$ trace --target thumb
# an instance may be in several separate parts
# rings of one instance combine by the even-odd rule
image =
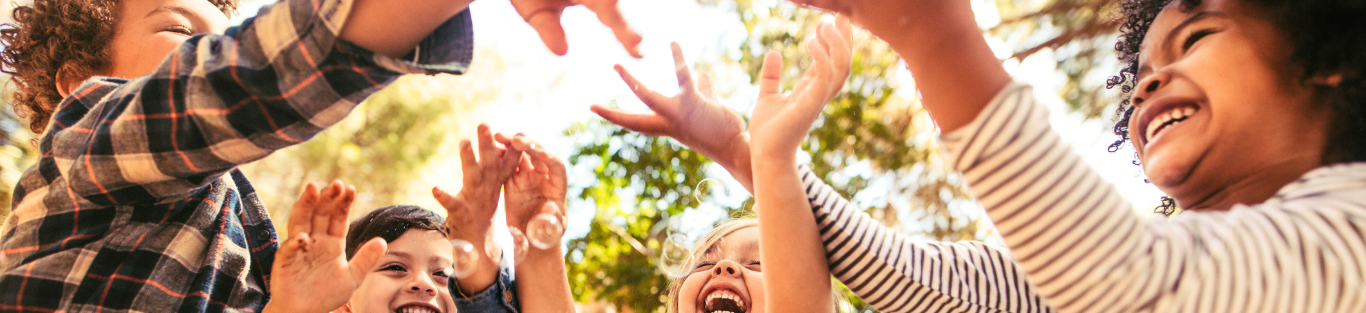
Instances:
[[[384,239],[377,237],[368,241],[360,247],[348,263],[348,270],[353,281],[357,283],[363,280],[366,275],[370,270],[387,251],[387,244]]]
[[[666,122],[656,114],[647,114],[631,113],[598,105],[594,105],[590,107],[591,111],[608,121],[629,130],[647,134],[647,135],[656,136],[667,134],[668,126]]]
[[[780,85],[781,73],[783,64],[782,55],[775,51],[770,51],[765,55],[765,59],[761,71],[759,96],[761,97],[778,94]]]

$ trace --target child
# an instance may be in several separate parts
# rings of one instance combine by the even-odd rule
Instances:
[[[1363,131],[1360,89],[1363,34],[1362,7],[1354,3],[1311,1],[1284,3],[1228,1],[1129,1],[1122,4],[1127,19],[1119,52],[1129,67],[1111,82],[1133,93],[1117,131],[1134,144],[1149,178],[1189,212],[1173,218],[1144,220],[1050,131],[1046,116],[1026,86],[1011,83],[980,37],[967,2],[955,1],[811,1],[810,4],[843,12],[895,47],[916,75],[928,109],[945,133],[946,146],[1006,240],[1021,269],[1046,301],[1063,311],[1358,312],[1366,308],[1360,291],[1365,259],[1352,252],[1366,250],[1354,221],[1361,216],[1364,173],[1362,144],[1349,136]],[[850,252],[832,254],[831,262],[862,265],[852,276],[884,310],[920,310],[926,288],[905,285],[892,277],[916,277],[917,270],[903,251],[904,241],[882,229],[846,219],[832,228],[854,228],[854,235],[832,239],[850,246]],[[988,308],[1015,307],[1026,297],[991,297],[1004,288],[1022,285],[1002,263],[1001,258],[976,257],[977,272],[949,271],[964,281],[1013,282],[1007,285],[955,284],[941,291]],[[757,146],[795,147],[799,138],[772,130],[754,134],[754,163],[784,161],[782,150],[760,160]],[[808,103],[814,107],[789,107],[771,116],[787,122],[787,134],[808,128],[820,104]],[[787,163],[793,169],[779,176],[754,175],[758,179],[800,180],[796,164]],[[1142,129],[1142,134],[1128,136],[1128,129]]]
[[[0,297],[0,309],[31,310],[229,311],[259,311],[267,304],[274,281],[303,279],[270,270],[278,244],[272,223],[250,185],[235,167],[264,157],[272,151],[305,141],[339,120],[366,97],[406,73],[462,73],[473,52],[468,1],[422,1],[400,5],[378,0],[295,0],[279,2],[237,28],[227,29],[227,15],[236,5],[225,0],[47,0],[14,9],[15,23],[0,31],[6,49],[0,55],[0,69],[12,74],[17,88],[14,101],[30,119],[30,129],[42,135],[39,143],[43,158],[19,179],[12,212],[0,229],[0,290],[12,291],[13,297]],[[563,37],[556,27],[547,27],[550,16],[573,3],[551,0],[518,0],[515,4],[551,38]],[[275,289],[277,299],[292,298],[296,291]],[[613,6],[598,4],[596,10],[616,10]]]

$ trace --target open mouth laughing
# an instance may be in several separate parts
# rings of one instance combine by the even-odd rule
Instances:
[[[744,313],[748,312],[748,305],[744,297],[729,289],[719,288],[711,291],[704,300],[703,307],[705,313]]]

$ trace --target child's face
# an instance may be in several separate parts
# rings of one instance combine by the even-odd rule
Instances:
[[[451,271],[453,250],[446,237],[437,231],[429,230],[411,229],[388,245],[388,251],[380,259],[353,294],[348,304],[351,312],[364,313],[422,313],[435,312],[440,313],[453,312],[454,304],[447,283]]]
[[[1129,123],[1130,135],[1146,174],[1153,183],[1184,206],[1222,200],[1213,198],[1223,188],[1234,188],[1242,184],[1252,184],[1269,168],[1286,167],[1307,170],[1320,165],[1331,114],[1326,104],[1317,98],[1313,87],[1301,83],[1301,75],[1289,61],[1291,49],[1286,37],[1270,22],[1271,18],[1266,12],[1232,0],[1207,0],[1187,13],[1180,10],[1180,0],[1175,0],[1157,16],[1142,44],[1139,62],[1139,82],[1133,98],[1136,109]]]
[[[204,0],[121,0],[118,6],[118,19],[115,24],[114,33],[110,46],[112,57],[111,67],[105,75],[114,77],[131,78],[150,74],[174,49],[191,35],[203,33],[221,34],[230,26],[228,17],[213,4]]]
[[[762,268],[759,262],[759,233],[757,227],[747,227],[735,231],[725,236],[704,254],[691,274],[684,279],[677,301],[680,313],[707,312],[755,313],[763,312],[764,296]]]

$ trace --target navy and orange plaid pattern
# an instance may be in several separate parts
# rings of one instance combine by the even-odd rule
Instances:
[[[406,61],[377,55],[337,38],[351,7],[350,0],[291,0],[278,3],[222,35],[201,35],[190,38],[163,61],[155,73],[130,80],[104,78],[90,79],[61,103],[40,143],[41,161],[24,173],[15,191],[13,211],[0,230],[0,311],[71,312],[259,311],[269,299],[270,268],[278,242],[269,216],[237,165],[257,160],[281,148],[300,143],[345,117],[361,101],[404,73],[463,73],[474,52],[470,12],[462,12],[434,31]]]

